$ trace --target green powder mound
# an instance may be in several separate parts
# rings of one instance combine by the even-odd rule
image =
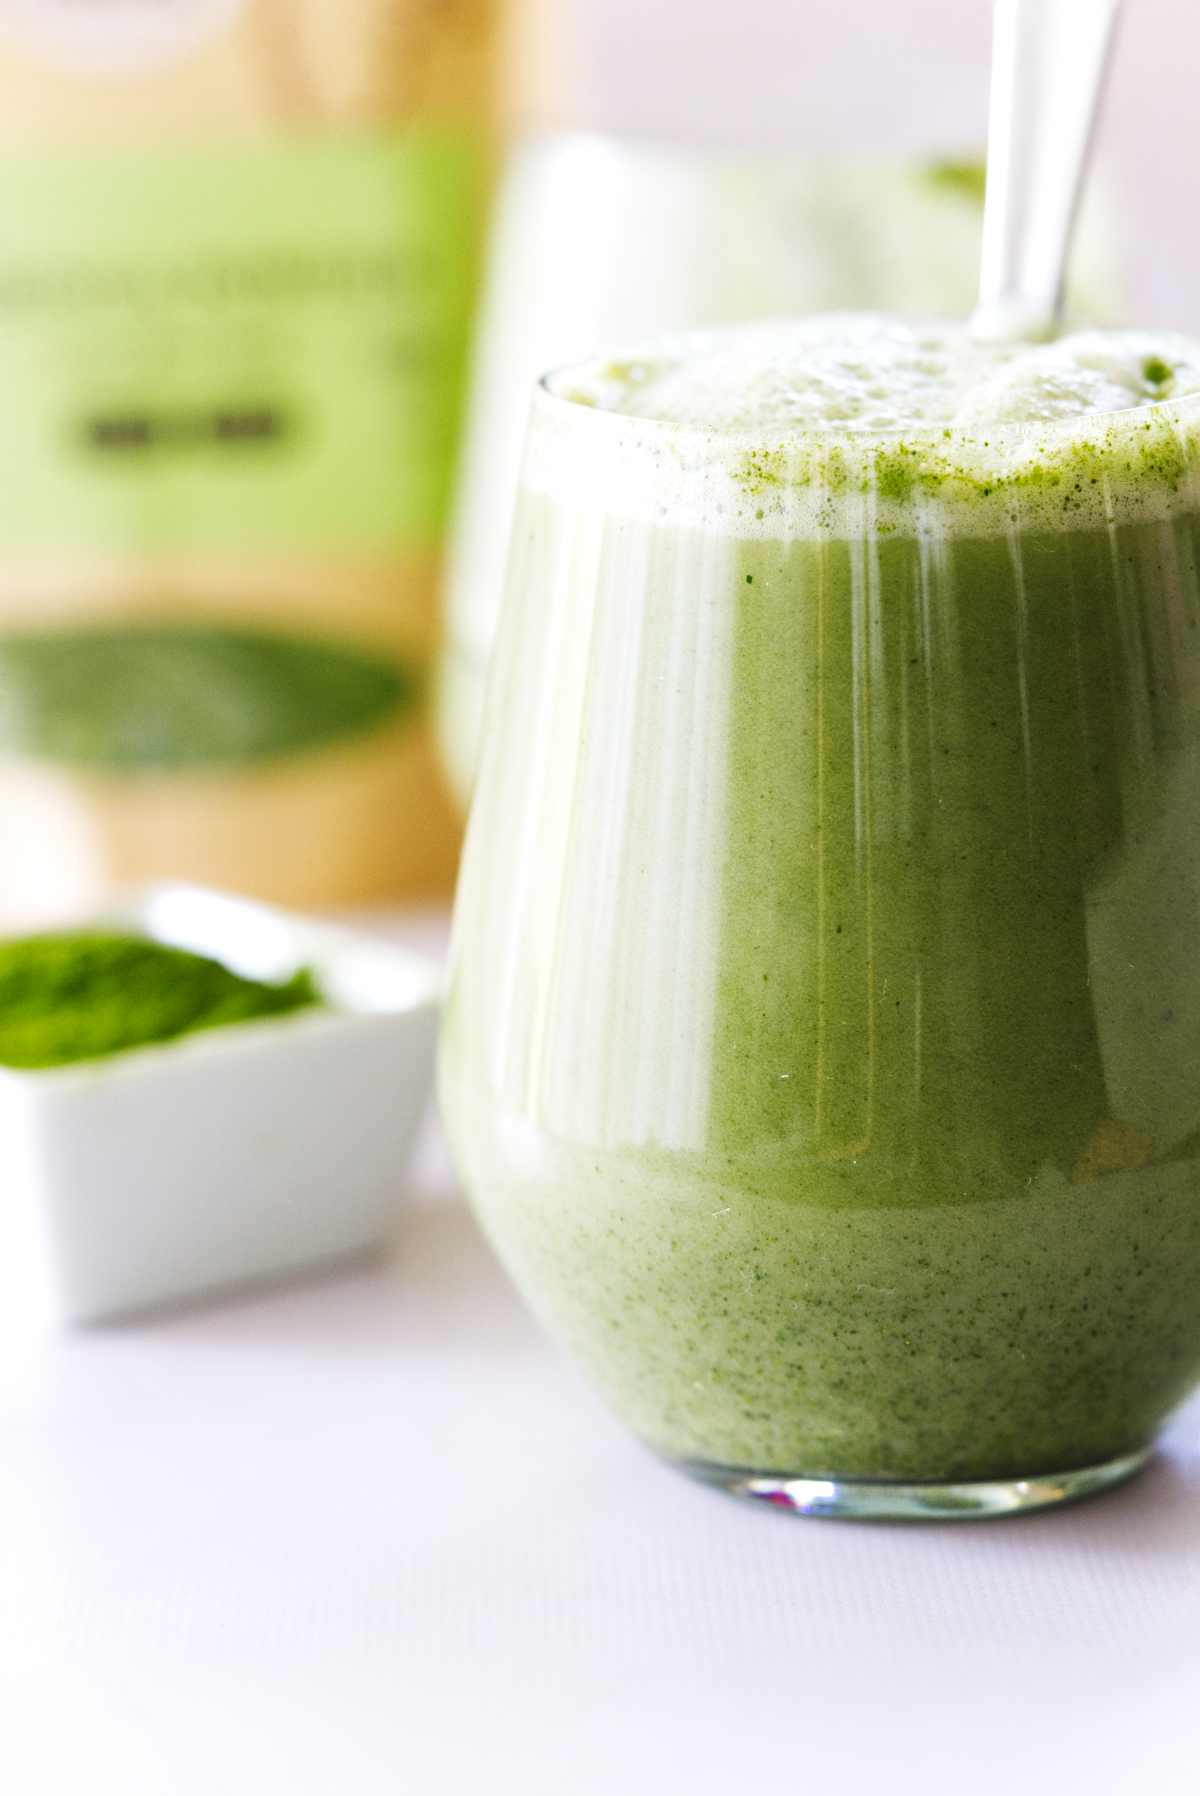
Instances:
[[[17,1068],[42,1068],[91,1059],[222,1025],[289,1013],[322,1002],[308,970],[301,970],[287,983],[276,985],[243,978],[215,960],[133,935],[98,931],[30,936],[0,943],[0,1064]]]
[[[0,748],[82,769],[121,772],[160,772],[234,768],[316,749],[393,721],[413,706],[419,688],[414,674],[403,666],[349,645],[209,627],[123,626],[106,628],[13,633],[0,636]]]

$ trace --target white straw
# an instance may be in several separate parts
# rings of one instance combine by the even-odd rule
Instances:
[[[972,334],[989,341],[1041,340],[1053,336],[1059,325],[1066,262],[1120,0],[996,0],[994,19],[986,194],[979,305],[971,320]]]

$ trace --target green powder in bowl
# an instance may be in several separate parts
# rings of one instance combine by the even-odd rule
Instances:
[[[92,930],[27,936],[0,942],[0,1065],[16,1068],[43,1068],[92,1059],[222,1025],[284,1014],[322,1002],[309,971],[301,970],[285,983],[273,984],[241,977],[218,961],[132,934]]]

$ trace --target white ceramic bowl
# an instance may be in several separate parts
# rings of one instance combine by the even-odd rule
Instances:
[[[166,884],[140,890],[81,919],[84,924],[120,927],[215,958],[244,976],[279,981],[308,966],[330,1008],[223,1026],[95,1060],[41,1070],[0,1069],[0,1309],[7,1322],[87,1322],[357,1253],[386,1235],[402,1198],[404,1166],[431,1082],[439,974],[433,963],[360,933],[295,917],[258,903],[184,885]]]

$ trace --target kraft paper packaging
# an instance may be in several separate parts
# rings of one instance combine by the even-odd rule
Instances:
[[[426,731],[426,676],[436,638],[439,561],[486,192],[496,63],[495,0],[0,0],[0,922],[62,911],[115,881],[172,874],[298,903],[338,903],[449,889],[459,842]]]

